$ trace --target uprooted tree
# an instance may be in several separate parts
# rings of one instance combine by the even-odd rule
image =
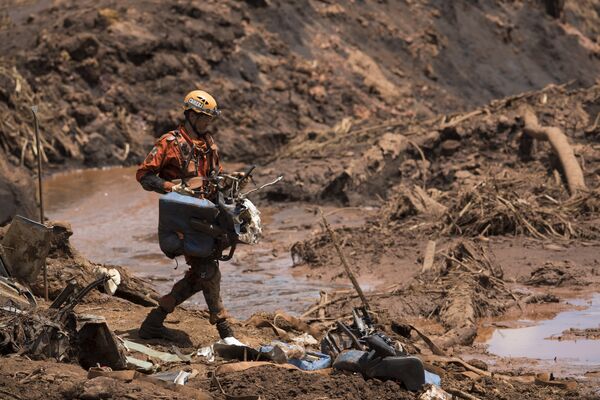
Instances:
[[[584,178],[583,172],[568,141],[567,137],[561,129],[557,127],[545,127],[539,124],[537,117],[531,108],[525,106],[521,109],[521,113],[524,123],[524,133],[534,139],[541,140],[549,142],[553,150],[559,158],[564,174],[566,178],[569,191],[572,196],[576,195],[581,190],[588,190]]]

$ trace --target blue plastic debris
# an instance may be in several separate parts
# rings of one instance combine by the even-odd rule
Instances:
[[[426,370],[424,371],[425,375],[425,383],[427,384],[431,384],[436,386],[441,387],[441,380],[440,376],[434,373],[433,373]]]
[[[302,359],[298,359],[292,358],[288,359],[288,363],[294,365],[300,369],[308,371],[312,371],[327,368],[331,365],[331,357],[325,354],[317,352],[313,352],[307,351]]]

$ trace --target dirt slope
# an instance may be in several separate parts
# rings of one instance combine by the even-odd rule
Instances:
[[[565,23],[552,19],[537,2],[459,1],[356,2],[343,5],[320,1],[174,1],[47,1],[18,0],[4,5],[0,12],[0,153],[13,167],[33,169],[34,157],[29,105],[39,102],[45,158],[50,167],[138,163],[155,136],[174,126],[179,118],[178,102],[191,87],[202,86],[216,94],[225,114],[215,127],[225,156],[240,160],[262,162],[289,141],[320,133],[349,116],[360,123],[396,117],[408,120],[428,118],[434,113],[460,110],[498,97],[571,79],[584,86],[594,82],[599,66],[597,44],[597,12],[588,12],[596,5],[568,5]],[[17,198],[26,197],[10,182],[5,190],[18,192]],[[1,223],[12,213],[3,213]]]

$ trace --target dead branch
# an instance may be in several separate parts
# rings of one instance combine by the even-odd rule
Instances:
[[[479,398],[457,389],[447,388],[446,391],[454,396],[464,399],[469,400],[480,400]]]
[[[321,208],[320,211],[321,216],[324,226],[328,233],[330,237],[339,256],[346,273],[348,277],[352,283],[357,293],[360,298],[362,303],[366,309],[370,308],[367,300],[359,284],[351,270],[336,239],[334,231],[331,228]]]
[[[557,155],[560,161],[567,180],[568,188],[571,195],[575,195],[580,190],[586,190],[587,188],[584,180],[584,176],[581,168],[568,141],[566,136],[560,128],[556,127],[544,127],[540,125],[536,116],[531,108],[526,106],[522,108],[522,117],[524,121],[524,133],[536,139],[541,140],[548,141]]]

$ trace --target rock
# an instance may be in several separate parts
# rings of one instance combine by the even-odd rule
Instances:
[[[110,159],[113,155],[111,151],[111,147],[105,137],[97,133],[92,133],[87,141],[83,147],[84,161],[86,165],[90,166],[94,166],[99,165],[106,161]]]
[[[106,399],[111,398],[115,394],[116,386],[116,382],[114,379],[100,376],[86,381],[83,385],[83,391],[79,398],[83,400],[89,400]]]
[[[95,56],[97,53],[100,45],[98,41],[94,35],[87,33],[82,33],[67,39],[63,44],[63,46],[67,51],[72,59],[76,61],[81,61],[87,58]]]
[[[207,76],[211,70],[210,66],[204,59],[199,56],[195,54],[187,54],[185,63],[192,71],[200,76]]]
[[[485,362],[481,360],[477,359],[472,359],[468,361],[470,365],[485,371],[488,371],[488,364]]]
[[[456,179],[460,179],[462,180],[474,178],[474,176],[471,172],[464,170],[458,170],[460,171],[456,171],[454,175]]]
[[[35,218],[36,212],[36,186],[32,183],[34,182],[32,177],[20,170],[16,170],[11,166],[9,167],[8,162],[0,158],[0,170],[8,172],[0,175],[0,203],[3,207],[0,207],[0,226],[7,224],[17,213],[29,218]]]
[[[327,93],[324,87],[320,85],[319,85],[309,89],[309,93],[314,100],[318,102],[322,102],[326,100]]]
[[[99,82],[100,78],[100,65],[98,61],[94,58],[87,58],[79,65],[75,69],[79,74],[89,85],[94,86]]]
[[[95,119],[99,112],[99,110],[92,106],[87,105],[83,104],[78,104],[71,110],[71,114],[75,119],[77,123],[80,127],[86,126]]]
[[[276,80],[272,85],[272,88],[277,91],[283,91],[287,89],[288,88],[286,83],[282,80],[278,79],[280,80]]]
[[[440,147],[441,153],[443,155],[444,155],[448,156],[453,154],[461,147],[461,143],[459,141],[453,140],[447,140],[443,142],[442,143]]]

